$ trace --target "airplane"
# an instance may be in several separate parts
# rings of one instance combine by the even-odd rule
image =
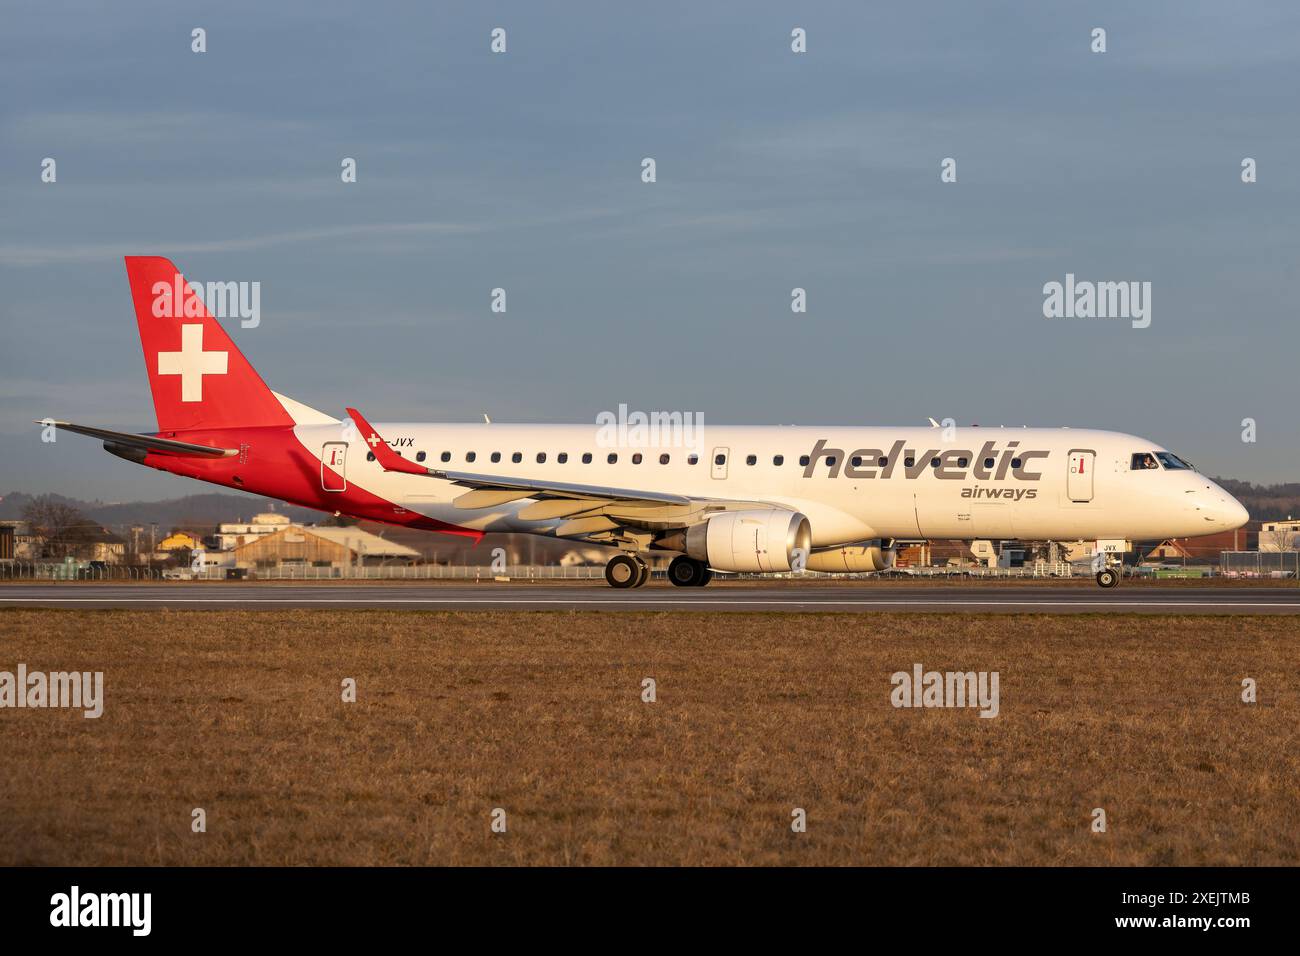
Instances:
[[[1110,589],[1121,581],[1115,566],[1132,541],[1194,536],[1239,528],[1249,514],[1231,495],[1169,450],[1141,437],[1109,431],[1062,428],[908,427],[708,426],[686,443],[638,442],[636,428],[612,443],[593,425],[514,424],[369,422],[355,407],[338,419],[271,390],[166,257],[124,258],[159,429],[137,435],[55,420],[40,423],[100,439],[112,454],[147,467],[332,513],[480,540],[488,532],[530,533],[614,547],[604,575],[613,588],[642,587],[649,577],[648,553],[673,553],[666,576],[677,587],[703,587],[718,572],[879,572],[892,568],[899,541],[935,539],[1093,541],[1098,585]]]

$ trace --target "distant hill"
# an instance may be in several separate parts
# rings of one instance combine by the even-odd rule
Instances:
[[[323,520],[325,513],[285,504],[264,498],[218,493],[211,493],[153,502],[106,503],[99,501],[84,501],[57,495],[49,496],[55,500],[73,507],[105,526],[114,528],[157,523],[161,529],[195,526],[214,526],[220,523],[247,521],[253,514],[270,511],[284,514],[294,521],[311,523]],[[0,496],[0,519],[21,519],[24,507],[34,496],[19,491]]]

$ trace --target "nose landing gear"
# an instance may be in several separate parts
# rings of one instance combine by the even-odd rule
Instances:
[[[1117,587],[1122,581],[1122,554],[1132,549],[1130,543],[1126,539],[1101,539],[1096,541],[1094,548],[1093,568],[1097,585],[1105,590]]]
[[[1116,587],[1119,583],[1119,574],[1114,568],[1104,568],[1096,573],[1096,581],[1099,586],[1107,589]]]

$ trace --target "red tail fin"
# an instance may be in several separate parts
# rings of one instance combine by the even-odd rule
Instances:
[[[164,257],[124,257],[160,433],[195,429],[294,424],[292,418],[242,354],[173,264]]]

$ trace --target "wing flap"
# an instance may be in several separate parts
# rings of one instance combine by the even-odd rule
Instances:
[[[689,505],[692,499],[677,494],[526,478],[519,478],[452,471],[428,470],[430,475],[464,486],[477,489],[519,490],[550,497],[561,497],[593,499],[593,504],[598,501],[642,501],[662,504]]]

